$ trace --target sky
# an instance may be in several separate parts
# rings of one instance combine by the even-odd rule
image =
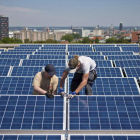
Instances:
[[[112,23],[114,27],[115,26],[119,26],[120,22],[122,22],[124,27],[125,26],[140,26],[140,0],[0,0],[0,15],[3,15],[9,17],[9,25],[10,27],[15,26],[38,27],[61,26],[91,26],[93,27],[98,25],[101,26],[111,26]]]

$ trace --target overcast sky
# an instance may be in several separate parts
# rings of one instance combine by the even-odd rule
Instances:
[[[0,15],[2,14],[9,17],[9,26],[26,26],[31,27],[35,26],[39,27],[46,26],[72,26],[70,25],[77,26],[94,26],[98,25],[103,26],[109,26],[113,23],[113,26],[119,26],[119,22],[123,22],[123,26],[140,26],[140,0],[0,0]]]

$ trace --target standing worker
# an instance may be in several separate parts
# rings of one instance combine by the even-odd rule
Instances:
[[[56,74],[56,72],[54,66],[50,64],[47,64],[45,68],[45,71],[39,72],[35,75],[32,86],[34,87],[33,94],[34,95],[45,95],[49,98],[53,98],[55,94],[56,95],[57,94],[58,78],[55,74]]]
[[[89,57],[84,56],[80,56],[74,55],[74,58],[70,59],[70,60],[67,67],[66,68],[63,72],[63,74],[60,81],[60,87],[59,94],[62,96],[64,96],[64,90],[63,88],[65,80],[70,71],[75,69],[76,71],[76,73],[75,73],[71,83],[71,92],[72,92],[68,97],[68,99],[72,99],[74,96],[79,95],[79,93],[84,87],[85,85],[85,91],[86,95],[93,95],[92,86],[94,81],[97,77],[96,69],[97,67],[95,61],[93,60]]]

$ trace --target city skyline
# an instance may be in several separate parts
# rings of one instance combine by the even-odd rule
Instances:
[[[139,7],[140,3],[140,0],[132,0],[134,1],[128,0],[110,0],[102,1],[104,0],[97,1],[89,0],[85,1],[83,0],[77,1],[71,0],[73,1],[63,0],[55,0],[51,1],[41,0],[40,1],[34,0],[27,1],[27,0],[23,1],[15,0],[9,1],[11,0],[3,1],[1,0],[0,9],[0,15],[5,15],[3,16],[9,17],[9,27],[18,26],[38,27],[53,26],[59,27],[64,26],[71,26],[69,25],[78,26],[89,26],[93,27],[98,25],[102,26],[106,26],[109,27],[112,23],[114,27],[115,26],[119,26],[120,22],[122,22],[124,27],[125,26],[140,26],[140,19],[138,14],[140,13]]]

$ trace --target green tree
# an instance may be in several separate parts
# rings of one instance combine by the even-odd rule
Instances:
[[[106,43],[117,43],[117,39],[113,37],[111,38],[106,39]]]
[[[88,37],[84,37],[82,43],[90,43],[91,41]]]
[[[95,43],[99,43],[99,41],[98,37],[96,37],[95,42]]]
[[[74,39],[78,39],[81,38],[80,34],[76,33],[73,33],[72,35]]]
[[[29,39],[24,39],[24,43],[29,43]]]
[[[69,42],[70,42],[75,38],[70,34],[66,34],[68,35],[62,36],[61,40],[65,40]]]
[[[15,43],[22,43],[22,40],[20,39],[16,39],[5,37],[7,38],[2,39],[1,42],[2,43],[9,44],[12,43],[10,44]]]

